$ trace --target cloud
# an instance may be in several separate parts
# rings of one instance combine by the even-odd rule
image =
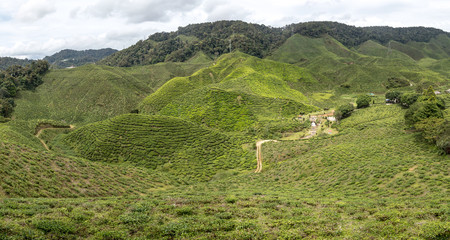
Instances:
[[[207,16],[207,21],[228,20],[244,20],[251,15],[251,11],[241,6],[237,6],[236,4],[229,4],[229,1],[221,0],[217,0],[213,1],[207,1],[204,5],[204,9],[202,9],[206,12]]]
[[[47,0],[30,0],[20,6],[15,16],[18,19],[23,22],[31,22],[39,20],[52,13],[56,11],[56,9],[53,1]]]
[[[202,1],[200,0],[122,0],[101,0],[87,8],[87,12],[91,15],[99,18],[118,17],[125,18],[130,23],[157,22],[165,22],[170,21],[171,16],[181,13],[186,13],[196,8]]]

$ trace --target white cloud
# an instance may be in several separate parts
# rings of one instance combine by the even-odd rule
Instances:
[[[21,21],[25,22],[29,22],[36,21],[43,18],[48,15],[56,11],[56,9],[54,5],[54,2],[49,0],[30,0],[25,3],[21,5],[17,13],[16,12],[16,17]]]

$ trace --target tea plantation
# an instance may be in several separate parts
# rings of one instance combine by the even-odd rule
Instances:
[[[114,67],[95,64],[69,69],[50,70],[42,79],[43,83],[33,90],[22,89],[11,101],[15,105],[13,114],[0,118],[0,239],[450,239],[450,156],[447,151],[450,111],[450,95],[444,92],[450,88],[449,35],[445,32],[425,37],[423,42],[405,29],[385,29],[393,38],[389,39],[375,28],[354,28],[331,23],[312,23],[286,29],[252,28],[252,41],[275,31],[274,42],[250,43],[230,29],[224,34],[233,39],[241,39],[241,52],[223,53],[228,45],[206,45],[213,37],[194,34],[206,32],[195,28],[225,23],[201,24],[181,28],[186,34],[161,33],[113,55],[108,61],[130,67]],[[413,100],[440,114],[432,115],[421,108],[423,115],[437,116],[436,124],[406,125],[404,116],[411,116]],[[256,142],[262,142],[262,171],[257,173]],[[325,119],[312,124],[314,117],[334,111],[338,122]],[[410,97],[399,104],[385,98],[387,92]],[[314,26],[329,26],[337,29],[321,29],[329,34],[313,34]],[[353,108],[362,96],[370,101],[362,108]],[[262,53],[265,59],[243,53]],[[349,29],[355,30],[351,36],[342,36]],[[342,106],[350,108],[343,119]],[[152,61],[159,64],[133,66]],[[404,34],[413,39],[403,41]],[[254,36],[261,29],[268,31]],[[271,49],[259,49],[264,44]],[[246,25],[236,21],[235,26]]]

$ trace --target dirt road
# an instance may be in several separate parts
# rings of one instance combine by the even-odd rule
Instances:
[[[261,152],[262,144],[268,142],[272,141],[277,142],[279,142],[276,140],[261,140],[256,143],[257,152],[256,150],[257,162],[257,170],[256,168],[255,173],[258,173],[262,171],[262,154]]]
[[[75,127],[73,125],[65,126],[54,126],[50,124],[39,124],[36,128],[35,132],[35,136],[36,136],[47,151],[51,151],[50,150],[47,144],[40,138],[39,137],[43,131],[43,130],[48,129],[54,129],[69,128],[71,129]]]

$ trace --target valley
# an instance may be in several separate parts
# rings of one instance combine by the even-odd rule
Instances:
[[[359,28],[331,22],[316,22],[290,25],[284,28],[274,28],[237,21],[221,21],[180,27],[176,32],[155,34],[98,62],[68,69],[49,69],[35,88],[27,89],[17,86],[17,95],[5,97],[15,82],[2,74],[0,110],[4,101],[13,101],[13,110],[0,119],[0,239],[447,239],[450,235],[450,158],[448,154],[450,143],[450,79],[450,33],[430,28]]]

